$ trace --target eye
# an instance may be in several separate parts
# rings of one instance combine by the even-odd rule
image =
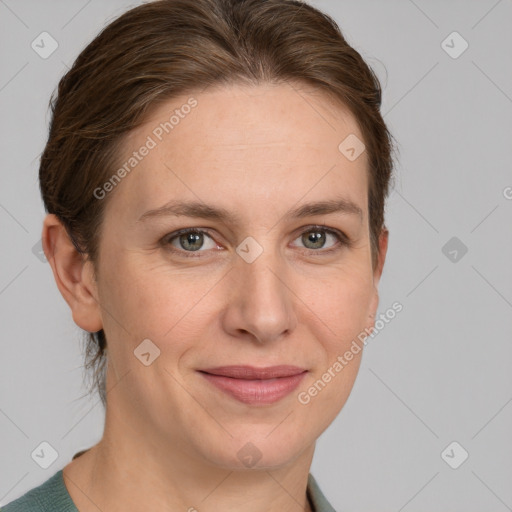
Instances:
[[[203,230],[190,228],[179,231],[164,239],[164,243],[173,247],[176,248],[176,252],[196,252],[202,249],[213,249],[219,247],[208,234]],[[205,247],[205,241],[209,242]]]
[[[301,236],[296,239],[301,241],[304,245],[306,249],[312,250],[313,252],[331,252],[337,249],[341,246],[350,246],[350,241],[346,235],[340,231],[329,228],[329,229],[322,226],[313,226],[302,232]],[[330,239],[335,241],[326,248],[326,243]]]

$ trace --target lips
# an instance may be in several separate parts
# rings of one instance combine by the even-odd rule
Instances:
[[[236,366],[227,366],[204,369],[198,371],[208,382],[227,394],[241,402],[252,405],[263,405],[277,402],[289,394],[296,388],[307,373],[305,369],[294,366],[284,365],[260,368],[238,365]]]

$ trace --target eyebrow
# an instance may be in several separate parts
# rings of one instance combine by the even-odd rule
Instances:
[[[190,202],[186,201],[172,200],[159,208],[147,211],[139,217],[138,222],[143,222],[150,219],[171,216],[184,216],[198,218],[211,219],[233,224],[241,223],[241,216],[222,207],[216,207],[197,201]],[[330,200],[308,203],[300,206],[287,212],[283,217],[285,219],[297,219],[311,216],[338,213],[356,215],[363,219],[363,211],[357,204],[346,198],[339,198]]]

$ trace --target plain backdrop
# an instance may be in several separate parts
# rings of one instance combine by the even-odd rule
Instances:
[[[380,289],[380,313],[399,300],[404,309],[368,343],[352,394],[339,416],[318,441],[312,471],[332,505],[339,511],[474,512],[504,512],[512,509],[512,286],[512,0],[490,0],[314,0],[310,2],[335,18],[349,42],[360,52],[381,79],[384,95],[382,112],[399,145],[400,154],[386,215],[391,241]],[[46,139],[49,117],[47,103],[58,81],[83,48],[103,26],[134,4],[120,0],[0,0],[0,242],[0,312],[2,333],[0,367],[0,505],[9,502],[45,480],[68,463],[74,453],[99,441],[105,414],[97,396],[81,398],[84,391],[80,332],[55,284],[50,267],[37,256],[44,212],[38,189],[38,161]],[[31,456],[43,441],[49,443],[59,455],[51,466],[43,470]],[[31,45],[45,31],[59,44],[55,51],[44,60]]]

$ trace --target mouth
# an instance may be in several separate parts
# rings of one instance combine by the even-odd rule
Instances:
[[[260,368],[239,365],[211,368],[198,371],[210,384],[239,401],[251,405],[263,405],[275,403],[291,393],[296,388],[307,373],[306,369],[288,365],[284,365]]]

